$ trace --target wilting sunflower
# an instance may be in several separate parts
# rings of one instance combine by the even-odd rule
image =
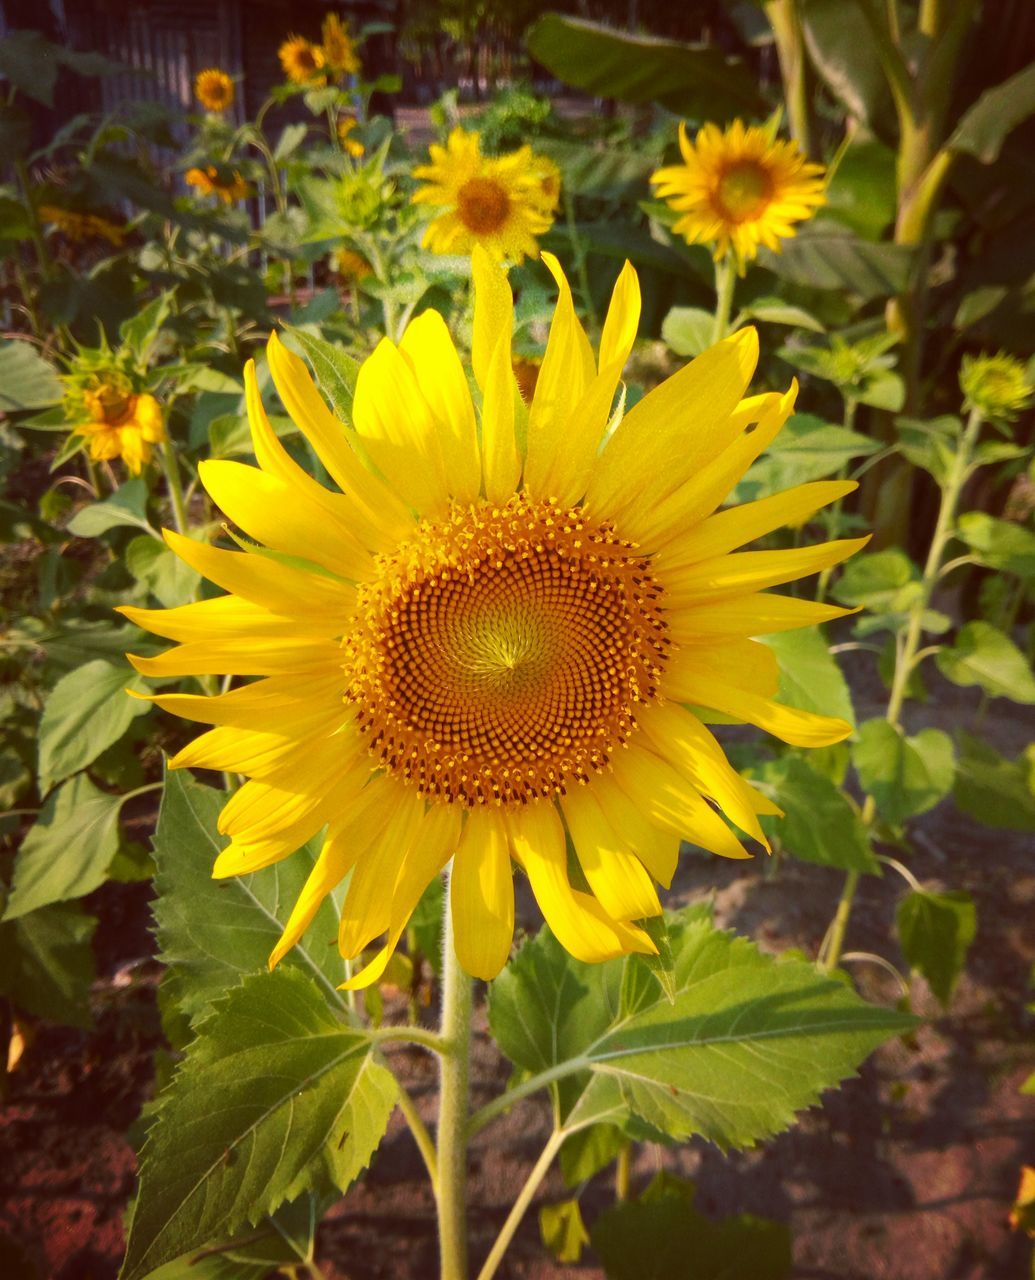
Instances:
[[[192,168],[185,173],[185,182],[194,188],[203,196],[216,195],[222,203],[230,204],[248,197],[251,193],[251,188],[238,171],[234,170],[231,178],[223,177],[215,166],[208,166],[204,169]]]
[[[108,461],[121,458],[132,475],[137,475],[151,458],[153,445],[162,443],[166,437],[161,409],[154,397],[148,394],[134,394],[117,383],[102,383],[83,392],[81,399],[89,418],[74,426],[74,434],[84,437],[91,459]]]
[[[347,26],[333,12],[324,17],[322,25],[322,43],[321,47],[326,67],[331,71],[340,74],[355,74],[360,71],[361,65],[354,43]]]
[[[423,246],[438,254],[468,254],[478,244],[494,259],[520,262],[525,256],[538,257],[537,237],[545,233],[553,222],[552,211],[542,188],[546,173],[542,157],[536,156],[528,145],[500,158],[482,156],[479,133],[456,128],[450,133],[445,147],[433,143],[430,148],[430,164],[415,168],[413,176],[426,182],[413,196],[414,203],[435,206],[444,210],[426,227]]]
[[[201,70],[196,77],[194,85],[195,97],[208,112],[220,112],[232,106],[235,100],[235,87],[233,79],[223,70],[216,68]]]
[[[92,239],[105,239],[115,247],[122,246],[126,230],[100,215],[64,209],[54,206],[46,205],[39,208],[39,215],[43,221],[55,227],[72,242],[82,243]]]
[[[717,261],[733,252],[740,274],[762,245],[779,252],[781,239],[795,236],[794,223],[809,219],[824,201],[824,167],[807,162],[794,141],[774,141],[765,128],[746,126],[738,119],[724,132],[712,123],[703,126],[691,144],[684,123],[679,126],[679,143],[684,163],[659,169],[650,180],[672,208],[682,214],[672,228],[689,243],[711,244]]]
[[[233,461],[202,462],[201,480],[227,517],[269,550],[223,550],[169,533],[169,544],[186,562],[232,594],[169,610],[122,609],[134,622],[179,644],[159,657],[132,659],[145,676],[232,675],[258,679],[221,695],[154,694],[161,707],[213,727],[178,754],[171,764],[240,772],[250,779],[227,801],[218,827],[232,839],[214,864],[217,878],[252,872],[283,859],[325,827],[323,848],[270,960],[274,964],[295,944],[328,893],[350,873],[338,938],[343,956],[354,957],[385,933],[385,945],[347,985],[364,986],[381,975],[424,889],[450,859],[457,956],[469,973],[489,980],[508,959],[514,923],[512,861],[522,868],[555,935],[583,961],[656,950],[640,922],[662,911],[654,882],[670,884],[682,837],[725,857],[748,857],[731,824],[764,845],[758,815],[780,812],[729,765],[701,707],[759,726],[793,744],[820,747],[848,736],[848,723],[779,705],[774,651],[751,637],[837,618],[845,610],[764,591],[842,561],[865,543],[862,538],[788,550],[734,550],[848,493],[852,482],[817,482],[716,514],[751,462],[769,446],[791,411],[796,391],[745,396],[757,359],[757,335],[746,329],[714,347],[643,398],[608,431],[614,398],[639,322],[637,274],[627,264],[616,284],[596,360],[555,257],[542,255],[561,290],[533,400],[525,410],[512,373],[513,302],[504,272],[476,248],[473,371],[482,396],[479,421],[463,366],[440,314],[428,310],[410,324],[398,346],[384,339],[358,373],[351,428],[332,415],[301,361],[272,336],[267,357],[280,399],[341,491],[326,490],[292,461],[268,422],[250,363],[245,391],[258,469]]]
[[[292,35],[282,43],[278,50],[278,56],[285,74],[292,83],[303,85],[322,85],[326,83],[326,77],[323,73],[325,62],[325,56],[322,49],[302,36]]]

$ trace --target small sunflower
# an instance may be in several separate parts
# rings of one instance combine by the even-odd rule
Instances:
[[[336,14],[330,13],[324,19],[322,25],[322,42],[321,47],[326,67],[331,71],[338,74],[357,74],[361,68],[361,63],[347,25],[343,23]]]
[[[672,228],[688,242],[710,244],[718,261],[732,252],[741,275],[761,244],[779,253],[781,240],[796,235],[793,224],[810,218],[824,201],[824,167],[807,162],[794,141],[773,141],[766,129],[736,121],[724,132],[712,123],[703,126],[691,144],[684,123],[679,126],[679,143],[684,163],[659,169],[650,180],[680,217]]]
[[[350,156],[354,158],[361,158],[365,153],[365,145],[357,138],[352,136],[360,124],[354,115],[345,115],[340,118],[337,125],[337,135],[343,150]]]
[[[1033,389],[1027,378],[1024,366],[1017,360],[1002,351],[995,355],[963,356],[959,379],[967,409],[975,408],[986,420],[1011,422],[1030,405],[1032,399]]]
[[[222,203],[231,204],[248,197],[251,193],[251,188],[238,171],[234,170],[231,178],[224,177],[215,166],[208,166],[204,169],[192,168],[185,173],[185,182],[196,189],[201,196],[215,195]]]
[[[101,383],[82,392],[82,401],[88,415],[86,420],[75,425],[73,433],[85,439],[90,456],[95,460],[113,460],[121,457],[132,475],[138,475],[152,455],[152,447],[163,442],[166,437],[161,409],[154,397],[148,394],[133,394],[117,381],[112,383]]]
[[[215,113],[221,112],[232,106],[235,100],[235,85],[233,79],[223,70],[216,68],[210,68],[200,71],[195,79],[194,90],[196,98],[207,111]]]
[[[55,206],[46,205],[39,208],[39,215],[43,221],[55,227],[73,243],[83,243],[92,239],[106,239],[113,247],[120,247],[124,241],[125,230],[104,217],[90,213],[84,213],[60,208]]]
[[[413,203],[430,205],[444,210],[426,227],[423,246],[438,254],[468,254],[479,244],[495,259],[516,262],[539,255],[537,238],[548,230],[553,220],[543,193],[544,169],[540,158],[527,146],[502,157],[486,157],[481,154],[479,134],[456,128],[450,134],[445,147],[433,143],[430,148],[431,163],[414,169],[413,176],[428,183],[414,193]]]
[[[662,910],[655,884],[670,885],[682,837],[727,858],[748,857],[735,829],[765,845],[758,816],[780,812],[730,766],[702,708],[761,727],[792,744],[821,747],[849,736],[848,723],[778,704],[775,652],[752,637],[823,622],[847,611],[765,591],[837,563],[866,543],[860,538],[786,550],[736,550],[852,491],[852,482],[815,482],[733,509],[718,508],[791,414],[796,392],[745,395],[757,361],[757,335],[749,328],[713,347],[612,422],[612,406],[640,319],[638,276],[625,264],[594,356],[557,259],[542,255],[561,292],[531,405],[522,406],[512,371],[513,300],[504,272],[477,245],[472,254],[475,300],[472,362],[480,410],[442,316],[430,309],[409,324],[399,344],[384,339],[358,372],[351,429],[332,415],[301,361],[272,336],[268,364],[281,401],[338,488],[328,490],[292,461],[267,419],[252,362],[246,368],[246,399],[258,469],[232,461],[203,461],[200,476],[217,507],[261,547],[227,551],[167,532],[176,554],[231,594],[165,611],[122,608],[130,620],[178,644],[160,656],[131,659],[145,676],[221,675],[256,678],[217,696],[156,693],[160,707],[211,727],[171,762],[247,775],[222,811],[218,829],[231,838],[214,863],[217,878],[250,873],[278,862],[325,828],[321,853],[270,959],[273,965],[295,944],[328,894],[349,875],[340,921],[339,950],[353,958],[384,934],[384,946],[346,985],[364,987],[382,975],[424,889],[449,861],[457,956],[470,974],[490,980],[509,957],[514,926],[513,862],[522,869],[557,939],[585,962],[656,949],[642,923]]]
[[[324,73],[325,59],[324,50],[302,36],[292,35],[282,43],[278,50],[278,56],[285,74],[290,82],[301,85],[324,85],[327,81]]]

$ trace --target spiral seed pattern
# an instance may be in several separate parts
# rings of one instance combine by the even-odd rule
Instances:
[[[424,524],[408,545],[382,560],[379,578],[361,589],[356,626],[344,642],[350,683],[346,696],[357,703],[357,722],[383,767],[413,783],[427,797],[467,805],[520,803],[557,794],[601,768],[634,728],[636,706],[654,697],[668,645],[660,592],[646,560],[608,525],[588,522],[580,511],[516,497],[500,507],[487,504],[457,510],[445,521]]]

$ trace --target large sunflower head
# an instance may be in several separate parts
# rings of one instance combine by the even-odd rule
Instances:
[[[673,227],[687,242],[712,245],[716,259],[722,259],[732,252],[741,273],[762,244],[778,253],[781,240],[796,235],[794,224],[810,218],[824,201],[824,167],[807,162],[794,141],[774,141],[766,129],[736,121],[724,132],[713,124],[705,124],[691,143],[684,124],[679,125],[679,143],[684,163],[657,170],[650,180],[679,216]]]
[[[425,230],[423,246],[439,254],[469,254],[478,244],[494,259],[516,262],[539,255],[537,238],[551,227],[556,199],[551,205],[543,192],[544,161],[527,146],[502,157],[486,157],[481,154],[479,133],[456,129],[451,132],[445,146],[431,144],[429,164],[414,169],[413,176],[427,183],[416,191],[412,201],[442,209]]]
[[[91,459],[108,461],[121,458],[132,475],[137,475],[151,458],[153,446],[164,442],[165,432],[161,407],[152,395],[132,393],[124,379],[112,374],[110,380],[96,380],[81,392],[81,402],[85,411],[83,419],[74,426],[74,433],[84,438]]]
[[[249,678],[222,695],[157,694],[160,706],[212,727],[171,761],[247,775],[222,812],[219,829],[231,839],[215,863],[216,877],[252,872],[284,858],[323,829],[322,851],[272,957],[274,963],[297,941],[325,897],[348,875],[338,940],[344,956],[355,957],[383,934],[386,941],[349,984],[360,987],[380,977],[426,885],[450,861],[457,955],[470,974],[491,979],[509,956],[514,923],[513,866],[525,874],[556,937],[582,961],[656,950],[643,923],[662,911],[655,884],[670,884],[682,838],[725,857],[747,857],[742,838],[765,842],[758,815],[779,811],[732,769],[706,723],[710,709],[804,746],[829,745],[851,732],[845,722],[780,705],[774,651],[752,637],[824,621],[846,611],[765,590],[836,564],[866,539],[781,550],[737,549],[849,492],[851,482],[814,482],[738,508],[718,509],[754,459],[769,446],[791,411],[796,391],[747,395],[758,354],[754,330],[745,330],[713,347],[614,421],[619,382],[637,330],[641,299],[636,274],[627,264],[616,285],[597,354],[591,349],[557,260],[543,256],[561,291],[531,403],[523,402],[512,368],[513,303],[505,274],[476,246],[473,368],[481,409],[441,315],[428,310],[410,324],[398,346],[385,339],[360,368],[349,426],[333,416],[300,359],[271,337],[267,359],[281,401],[338,487],[327,489],[291,460],[268,421],[252,365],[246,369],[246,398],[258,468],[220,459],[201,464],[202,481],[227,518],[267,549],[224,550],[168,533],[174,551],[229,594],[167,611],[123,610],[134,622],[179,643],[161,656],[132,659],[145,676],[218,675]]]
[[[200,71],[195,79],[194,90],[196,98],[207,111],[216,113],[227,109],[232,106],[235,100],[235,84],[229,74],[219,68],[211,68]]]
[[[334,13],[329,13],[324,19],[322,25],[322,50],[326,67],[337,74],[357,74],[361,68],[361,63],[347,25]]]
[[[279,46],[278,55],[283,70],[290,83],[309,86],[318,86],[327,83],[324,71],[326,58],[323,49],[302,36],[291,35]]]

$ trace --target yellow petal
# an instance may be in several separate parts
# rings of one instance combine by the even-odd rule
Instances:
[[[515,413],[516,400],[519,395],[512,368],[509,331],[500,334],[490,363],[484,390],[482,414],[482,458],[485,496],[492,503],[502,503],[516,491],[521,473],[521,462],[516,442]]]
[[[284,734],[303,734],[325,721],[332,711],[335,715],[343,697],[344,675],[339,671],[299,676],[279,676],[265,678],[219,695],[209,696],[185,694],[151,694],[147,700],[182,718],[207,724],[259,729],[274,726]]]
[[[465,972],[485,981],[494,979],[506,962],[512,945],[514,926],[514,901],[513,876],[506,829],[500,811],[486,806],[470,810],[454,859],[450,883],[456,954]]]
[[[358,756],[345,749],[344,761],[336,740],[280,769],[267,780],[249,781],[232,794],[219,816],[217,827],[220,833],[242,838],[250,842],[266,840],[331,800],[343,806],[360,791],[370,776],[371,760],[365,753]]]
[[[571,787],[560,803],[582,869],[594,895],[607,915],[617,920],[636,920],[661,914],[661,906],[649,875],[635,855],[618,836],[595,798],[592,785]]]
[[[157,656],[147,657],[127,654],[128,659],[137,671],[146,676],[158,677],[184,675],[275,675],[325,670],[341,663],[341,646],[333,641],[302,639],[287,645],[282,640],[267,638],[248,639],[240,637],[225,640],[196,642],[178,645]]]
[[[438,874],[455,851],[460,834],[460,814],[455,806],[435,805],[424,817],[412,847],[403,862],[398,874],[391,897],[389,932],[385,945],[363,970],[341,985],[343,989],[358,989],[369,985],[381,977],[422,894],[434,876]]]
[[[423,817],[424,801],[415,789],[388,783],[385,778],[377,782],[376,804],[364,814],[362,829],[362,848],[344,901],[339,931],[339,949],[344,957],[353,957],[390,926],[393,889],[404,861],[409,855]]]
[[[404,497],[409,505],[424,516],[441,516],[448,508],[449,489],[441,446],[431,410],[414,376],[413,369],[392,342],[385,337],[362,365],[357,379],[353,408],[354,423],[369,456],[394,489]]]
[[[744,392],[757,364],[758,344],[754,329],[745,329],[706,351],[639,401],[623,418],[601,455],[587,493],[587,507],[593,512],[607,517],[654,505],[723,450],[742,429],[731,424],[731,416]]]
[[[428,310],[409,324],[400,344],[400,352],[411,365],[417,383],[435,419],[435,427],[445,465],[450,491],[454,498],[465,504],[474,502],[480,493],[481,469],[474,409],[464,369],[444,320],[437,311]]]
[[[770,551],[737,552],[696,563],[685,568],[668,571],[660,575],[668,597],[666,603],[673,612],[694,604],[740,595],[796,580],[836,564],[856,553],[868,543],[870,537],[838,540],[807,547]]]
[[[615,781],[641,809],[650,821],[675,831],[686,839],[718,855],[735,859],[750,857],[721,817],[711,808],[692,784],[661,759],[641,747],[631,747],[628,751],[616,753],[613,762]]]
[[[320,853],[293,907],[280,938],[269,957],[268,964],[271,971],[299,940],[312,921],[324,900],[344,878],[352,867],[359,852],[358,846],[340,829],[328,834]]]
[[[528,875],[533,892],[547,922],[562,946],[578,959],[591,963],[634,952],[656,954],[657,949],[643,929],[609,918],[595,898],[572,888],[567,878],[565,834],[559,815],[552,802],[538,801],[506,815],[513,851]]]
[[[232,595],[222,596],[168,609],[143,609],[132,606],[120,606],[118,611],[136,625],[154,634],[178,641],[228,640],[236,637],[278,639],[287,644],[294,638],[326,639],[339,635],[351,617],[355,594],[347,586],[342,593],[342,606],[335,616],[287,616],[275,613],[251,602]]]
[[[303,361],[283,346],[277,335],[272,333],[267,348],[269,366],[278,393],[291,418],[310,442],[331,478],[357,505],[365,517],[399,539],[412,529],[413,520],[404,503],[379,479],[368,470],[352,449],[344,425],[331,413],[313,382]]]
[[[603,370],[616,362],[623,367],[632,349],[638,330],[641,308],[641,297],[638,277],[630,262],[626,261],[614,287],[603,329],[599,351],[599,368]]]
[[[494,354],[502,335],[507,334],[507,358],[509,363],[509,345],[513,327],[513,297],[506,273],[480,245],[475,245],[470,256],[475,297],[472,350],[472,364],[478,386],[485,391]]]
[[[650,823],[641,810],[617,784],[610,774],[602,773],[593,778],[592,784],[595,796],[608,821],[629,848],[635,852],[653,878],[665,887],[670,887],[678,862],[680,839],[668,829],[663,829]]]
[[[332,573],[345,578],[362,581],[371,576],[374,565],[370,554],[346,527],[340,524],[319,507],[309,503],[303,492],[256,468],[228,460],[205,460],[198,465],[199,476],[216,505],[249,536],[279,552],[318,564]]]
[[[689,645],[720,636],[758,636],[821,624],[859,611],[797,598],[760,592],[730,599],[672,610],[667,616],[669,638],[678,645]]]

